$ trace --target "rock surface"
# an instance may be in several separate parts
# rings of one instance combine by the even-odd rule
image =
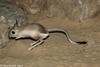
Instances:
[[[57,16],[63,18],[68,18],[72,20],[78,21],[82,21],[90,17],[96,17],[100,12],[100,4],[99,0],[3,0],[4,2],[8,2],[14,4],[15,4],[21,7],[26,11],[29,13],[35,15],[33,14],[37,14],[43,11],[45,11],[46,15],[45,17],[52,17]]]

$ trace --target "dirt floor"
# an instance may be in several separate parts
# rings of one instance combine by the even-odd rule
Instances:
[[[50,28],[59,27],[64,29],[67,30],[70,35],[71,39],[74,41],[88,41],[88,44],[84,45],[76,45],[69,43],[65,35],[61,33],[51,33],[50,37],[48,39],[47,38],[43,44],[36,47],[33,50],[29,51],[28,50],[29,46],[30,48],[30,43],[31,43],[35,42],[29,39],[17,40],[11,40],[7,46],[5,48],[1,49],[0,50],[0,67],[100,67],[100,33],[100,16],[99,16],[95,18],[90,18],[82,22],[71,21],[66,18],[66,19],[56,17],[54,18],[45,18],[45,17],[41,15],[37,15],[37,17],[30,15],[29,16],[29,22],[36,22],[41,24],[47,28]]]

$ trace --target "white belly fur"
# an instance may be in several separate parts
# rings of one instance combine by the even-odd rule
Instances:
[[[47,34],[41,33],[37,31],[25,30],[26,31],[22,31],[19,35],[19,37],[25,37],[29,36],[30,37],[34,37],[39,36],[44,39],[45,38],[50,34],[48,32]]]
[[[43,39],[47,37],[48,35],[49,37],[49,33],[45,34],[41,33],[40,35]]]

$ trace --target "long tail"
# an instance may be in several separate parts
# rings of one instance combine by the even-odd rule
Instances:
[[[71,39],[67,31],[63,29],[59,28],[50,28],[52,29],[48,29],[47,28],[48,32],[52,33],[53,32],[60,32],[65,34],[69,42],[73,44],[86,44],[88,42],[84,41],[80,42],[79,40],[79,42],[75,42],[72,40]]]

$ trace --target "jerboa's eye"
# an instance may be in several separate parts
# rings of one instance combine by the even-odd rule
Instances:
[[[15,31],[12,31],[12,34],[15,34]]]

